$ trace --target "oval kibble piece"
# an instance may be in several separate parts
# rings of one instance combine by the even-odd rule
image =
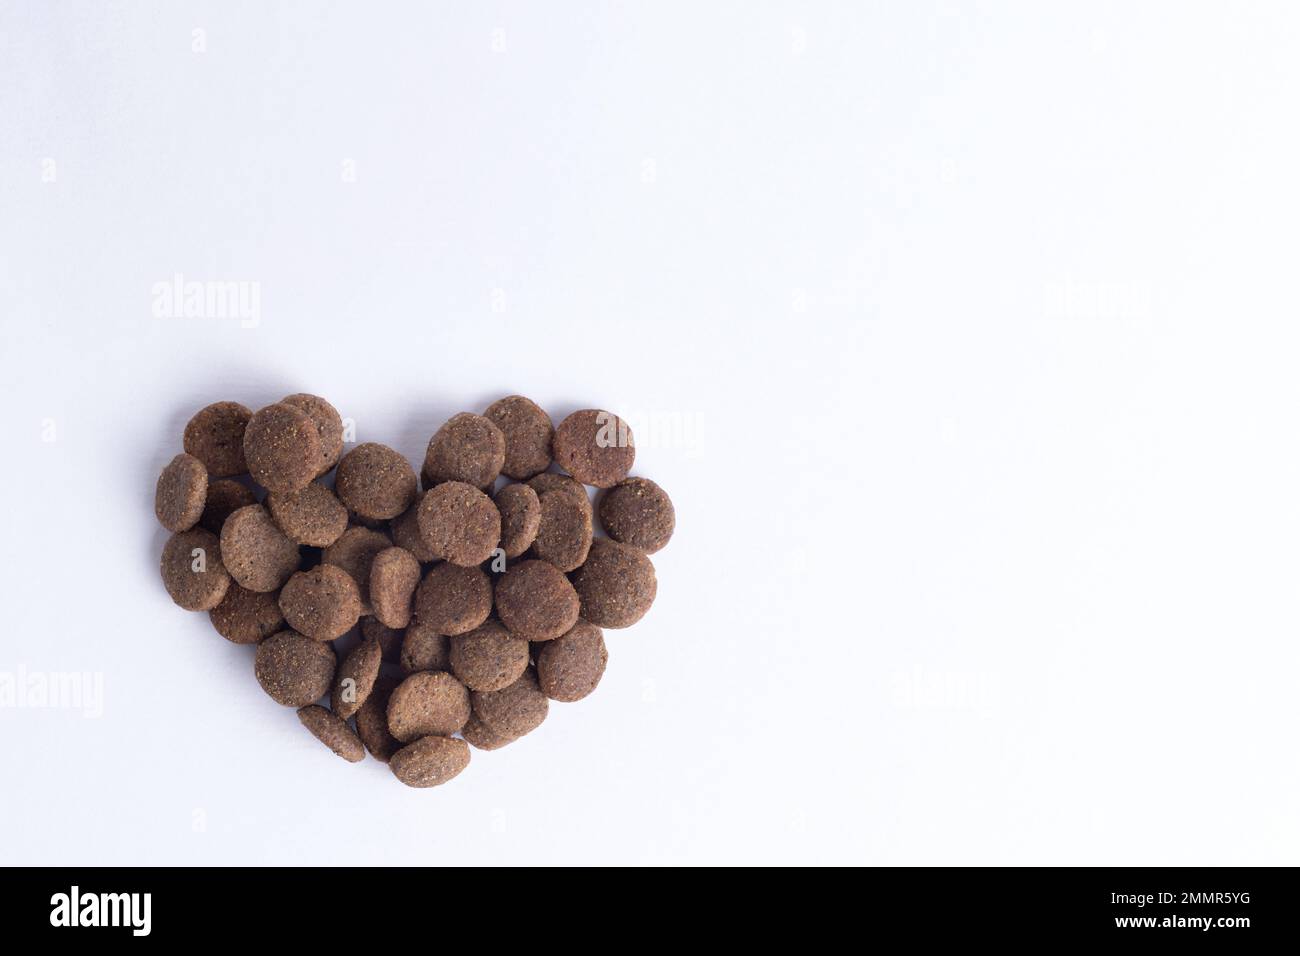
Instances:
[[[573,576],[573,584],[581,604],[581,616],[598,627],[623,628],[636,623],[649,609],[656,595],[657,587],[655,569],[646,554],[637,548],[608,539],[601,538],[594,541],[586,561]]]
[[[377,679],[371,691],[355,715],[357,733],[367,749],[376,760],[387,764],[391,757],[402,745],[388,730],[387,717],[387,707],[389,699],[398,682],[389,676],[381,675]]]
[[[371,564],[370,599],[374,616],[389,627],[404,628],[410,623],[413,594],[421,579],[421,567],[415,557],[400,547],[390,547],[378,553]]]
[[[501,621],[514,636],[531,641],[544,641],[559,637],[573,627],[579,617],[579,598],[573,586],[561,571],[549,563],[539,560],[527,560],[509,566],[496,582],[495,591],[496,610]]]
[[[548,414],[535,403],[523,396],[513,395],[496,401],[485,410],[484,416],[502,432],[505,442],[505,455],[500,472],[517,481],[525,480],[547,469],[551,462],[551,444],[554,428]]]
[[[379,674],[382,658],[382,648],[377,639],[370,638],[364,640],[345,657],[336,674],[331,694],[331,710],[344,720],[358,712],[372,691]]]
[[[493,692],[474,692],[471,696],[473,712],[496,736],[515,739],[532,731],[544,721],[548,711],[548,699],[541,691],[535,673],[530,668],[508,687]]]
[[[266,503],[272,517],[284,534],[299,545],[324,548],[338,540],[348,526],[348,511],[332,490],[316,482],[312,482],[302,489],[292,492],[269,492]]]
[[[393,692],[389,700],[387,710],[389,731],[397,739],[405,743],[429,735],[447,736],[459,732],[471,714],[469,693],[462,683],[449,673],[424,671],[409,675]]]
[[[163,527],[174,533],[188,530],[198,524],[203,514],[208,492],[208,472],[203,463],[196,457],[186,454],[179,454],[174,457],[162,471],[156,484],[155,503],[155,515]]]
[[[636,477],[622,480],[601,497],[598,510],[601,524],[611,539],[637,548],[649,554],[657,552],[669,542],[675,527],[675,511],[671,501],[662,488],[648,479]]]
[[[249,470],[255,480],[269,491],[290,492],[303,488],[318,475],[323,456],[317,425],[307,413],[293,405],[278,403],[258,410],[250,419],[244,433],[244,450]]]
[[[360,630],[363,639],[376,639],[381,646],[383,659],[389,661],[396,661],[400,653],[404,637],[404,630],[391,628],[371,616],[364,616],[360,623]]]
[[[298,393],[284,397],[281,402],[297,408],[306,413],[316,426],[321,453],[315,478],[330,471],[340,459],[344,442],[344,429],[342,419],[335,407],[322,397],[307,393]]]
[[[501,538],[499,546],[509,560],[523,555],[536,539],[542,516],[538,494],[526,484],[516,483],[504,486],[496,493],[494,500],[501,517]]]
[[[298,633],[320,641],[332,641],[347,633],[358,621],[361,611],[360,596],[356,583],[348,573],[333,565],[321,564],[309,570],[294,573],[280,592],[279,604],[286,621]]]
[[[580,482],[600,488],[612,487],[629,474],[635,458],[635,448],[631,431],[625,422],[609,412],[593,409],[586,409],[575,412],[564,419],[557,428],[552,443],[552,453],[556,463]]]
[[[597,686],[605,670],[608,654],[600,628],[580,619],[577,624],[566,634],[541,646],[537,664],[538,683],[542,691],[550,699],[563,702],[575,702],[589,695]]]
[[[426,788],[441,785],[454,778],[468,766],[470,755],[469,747],[464,740],[443,736],[426,736],[402,748],[392,755],[389,764],[393,773],[402,783],[415,788]]]
[[[209,612],[210,619],[218,633],[230,642],[237,644],[255,644],[270,635],[282,629],[285,621],[278,605],[278,592],[253,592],[232,581],[222,601]]]
[[[255,675],[259,683],[269,696],[279,704],[299,708],[315,702],[328,693],[332,684],[337,660],[332,644],[316,641],[288,629],[270,636],[258,644],[255,656]]]
[[[466,633],[486,621],[492,610],[493,594],[491,578],[478,567],[465,567],[443,562],[431,568],[417,588],[414,600],[415,615],[420,624],[444,635],[454,635]]]
[[[201,528],[193,528],[171,536],[164,547],[160,563],[160,571],[166,589],[174,602],[184,609],[194,611],[209,611],[220,604],[232,582],[224,561],[219,539],[213,534]]]
[[[501,518],[496,506],[486,494],[466,483],[449,481],[438,485],[424,495],[417,516],[421,536],[429,551],[439,558],[460,566],[471,567],[479,565],[490,558],[501,538]]]
[[[415,472],[406,458],[393,449],[378,443],[368,442],[356,446],[339,461],[335,479],[335,492],[350,511],[367,520],[386,520],[398,517],[411,505],[417,493]]]
[[[450,639],[450,663],[452,672],[470,691],[496,691],[509,686],[521,676],[529,665],[529,642],[511,635],[504,626],[495,621],[488,621],[471,632]]]
[[[592,513],[589,501],[565,491],[557,490],[542,493],[539,500],[540,519],[536,538],[532,546],[532,556],[552,564],[563,572],[573,571],[585,561],[593,539]]]
[[[226,519],[229,515],[240,508],[257,503],[257,497],[251,489],[237,481],[230,479],[221,479],[214,481],[209,481],[205,506],[200,521],[201,526],[214,534],[219,535]]]
[[[443,482],[462,482],[481,490],[489,488],[500,474],[505,458],[505,438],[500,429],[487,418],[469,413],[460,413],[446,422],[430,440],[422,470],[422,477],[427,490]]]
[[[211,404],[199,410],[189,421],[184,429],[183,446],[186,453],[201,461],[212,478],[222,478],[245,474],[248,470],[244,450],[244,439],[246,427],[252,416],[251,410],[237,402],[224,401]]]
[[[572,477],[555,473],[546,472],[535,476],[526,483],[539,497],[544,493],[552,491],[566,491],[590,505],[590,501],[587,490],[584,485]]]
[[[351,575],[358,586],[363,614],[373,613],[370,598],[370,574],[374,558],[384,550],[392,546],[392,542],[386,534],[380,531],[359,526],[351,526],[334,543],[324,550],[321,562],[339,567]]]
[[[232,513],[224,523],[221,534],[222,554],[231,575],[240,585],[253,591],[268,592],[280,588],[299,567],[301,556],[297,545],[280,531],[262,505],[249,505]]]
[[[297,713],[301,723],[321,742],[337,755],[350,762],[358,762],[364,759],[365,749],[360,738],[348,725],[344,719],[321,706],[313,704],[300,708]]]
[[[437,633],[435,629],[416,620],[407,629],[402,643],[400,655],[400,665],[403,671],[408,674],[423,671],[446,671],[450,669],[450,637]]]
[[[438,560],[437,556],[428,546],[420,534],[418,518],[419,507],[426,492],[419,492],[411,506],[399,516],[390,522],[389,528],[394,545],[406,549],[422,563],[431,563]]]
[[[499,735],[493,731],[475,715],[472,713],[461,733],[465,740],[475,748],[487,751],[496,750],[513,742],[519,738]]]

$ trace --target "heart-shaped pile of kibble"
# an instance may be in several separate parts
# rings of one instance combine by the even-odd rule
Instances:
[[[614,414],[591,409],[574,412],[554,428],[548,413],[522,395],[500,399],[480,414],[459,413],[432,435],[419,478],[404,456],[382,444],[359,443],[344,455],[344,423],[333,405],[318,396],[297,393],[255,412],[236,402],[220,402],[201,409],[184,428],[183,452],[166,465],[157,483],[155,515],[172,536],[164,547],[160,570],[166,589],[180,608],[208,612],[217,632],[236,644],[256,644],[254,674],[267,695],[295,709],[303,725],[337,755],[356,763],[369,751],[407,785],[430,788],[454,778],[469,764],[469,746],[493,751],[539,727],[551,701],[575,702],[591,693],[605,672],[607,653],[601,628],[625,628],[643,617],[656,595],[656,575],[648,555],[665,546],[674,531],[674,506],[659,486],[645,478],[627,478],[636,454],[628,426]],[[359,625],[360,641],[339,663],[334,643]],[[584,484],[603,490],[596,510],[607,537],[593,537],[593,505]]]

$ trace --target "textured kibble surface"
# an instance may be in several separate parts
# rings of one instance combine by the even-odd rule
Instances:
[[[604,673],[608,656],[601,629],[581,619],[567,634],[541,645],[537,663],[538,682],[543,693],[550,699],[565,702],[577,702],[594,691]]]
[[[360,709],[370,694],[379,676],[382,659],[382,648],[377,639],[369,637],[356,646],[344,659],[337,672],[331,694],[331,709],[342,718],[351,717]]]
[[[598,510],[601,525],[611,539],[633,546],[649,554],[659,551],[669,542],[675,528],[675,512],[672,502],[660,486],[648,479],[636,477],[623,480],[601,497]]]
[[[398,741],[409,742],[426,735],[450,735],[460,731],[469,717],[471,708],[469,693],[463,684],[451,674],[444,672],[420,672],[409,675],[395,690],[389,700],[387,712],[389,730]]]
[[[515,682],[500,690],[489,692],[473,692],[472,697],[472,712],[495,734],[501,737],[514,739],[531,732],[543,722],[548,713],[548,699],[541,691],[535,673],[529,668]]]
[[[398,780],[410,787],[423,788],[441,785],[454,778],[468,766],[470,758],[469,748],[464,740],[443,736],[427,736],[404,747],[393,754],[389,762],[390,768]]]
[[[422,671],[446,671],[450,669],[450,637],[437,632],[433,627],[416,620],[406,629],[400,652],[400,666],[406,674]]]
[[[620,628],[631,626],[643,617],[653,603],[657,589],[655,569],[645,553],[629,545],[602,538],[594,541],[586,561],[573,576],[573,585],[580,600],[582,617],[599,627]]]
[[[254,644],[283,628],[284,620],[278,604],[278,592],[253,592],[232,581],[222,601],[208,613],[215,629],[228,640],[237,644]]]
[[[280,530],[262,505],[250,505],[233,512],[224,523],[221,534],[222,554],[231,575],[240,585],[254,591],[267,592],[279,589],[300,566],[299,547]]]
[[[358,762],[364,759],[365,749],[361,740],[343,718],[318,705],[309,705],[298,710],[297,714],[301,723],[322,743],[338,756],[350,762]]]
[[[496,506],[486,494],[463,482],[448,481],[433,488],[422,499],[418,515],[419,530],[424,543],[437,558],[465,567],[477,566],[488,560],[501,538],[501,518]]]
[[[523,396],[516,395],[497,400],[485,410],[484,417],[493,423],[502,433],[505,443],[505,453],[500,472],[517,481],[525,480],[546,470],[551,462],[551,444],[554,428],[548,414],[535,403]]]
[[[207,499],[208,485],[208,473],[202,462],[189,454],[179,454],[172,459],[160,474],[155,491],[155,515],[163,527],[172,532],[179,532],[188,530],[198,523],[203,514]]]
[[[279,704],[296,708],[316,702],[330,690],[336,667],[336,656],[332,645],[314,640],[286,629],[270,636],[258,644],[255,659],[255,676],[268,695]]]
[[[363,616],[360,623],[360,631],[363,639],[373,638],[379,642],[385,661],[394,662],[398,659],[404,636],[405,630],[391,628],[371,616]]]
[[[543,492],[539,499],[539,522],[537,534],[532,546],[532,555],[553,565],[563,572],[573,571],[585,561],[593,539],[592,512],[588,501],[563,490]]]
[[[625,422],[609,412],[587,408],[570,414],[557,428],[552,443],[553,456],[558,466],[582,483],[600,488],[612,487],[628,475],[635,459],[635,449],[631,431]]]
[[[249,421],[244,436],[244,450],[249,470],[255,480],[269,491],[289,492],[303,488],[318,475],[323,456],[317,427],[308,414],[295,406],[280,403],[258,410]]]
[[[362,518],[369,520],[387,520],[401,515],[415,499],[417,482],[415,472],[407,460],[393,449],[379,443],[364,443],[349,451],[338,463],[335,481],[335,492],[347,508]]]
[[[477,715],[472,714],[462,731],[462,735],[467,742],[477,749],[488,751],[499,749],[513,742],[519,738],[500,735],[489,728]]]
[[[349,527],[323,554],[321,561],[341,568],[352,576],[359,589],[363,614],[369,614],[372,610],[369,591],[371,570],[374,559],[378,554],[392,546],[392,540],[382,531],[358,526]]]
[[[527,485],[534,490],[538,496],[551,491],[565,491],[590,504],[586,488],[579,482],[570,476],[547,472],[535,476],[527,481]]]
[[[504,486],[496,493],[494,500],[501,517],[501,532],[500,547],[508,559],[519,557],[534,543],[540,526],[542,514],[537,493],[526,484],[516,483]]]
[[[222,401],[204,407],[189,420],[183,432],[183,446],[186,453],[201,461],[212,478],[236,477],[248,471],[244,450],[245,429],[252,415],[251,410],[238,402]]]
[[[495,584],[495,604],[500,620],[512,634],[525,640],[534,641],[550,640],[567,632],[577,621],[579,614],[579,598],[574,587],[559,569],[543,560],[529,560],[511,564]]]
[[[417,589],[414,602],[415,614],[421,624],[434,628],[438,633],[449,635],[465,633],[483,623],[491,613],[493,598],[491,578],[478,567],[466,568],[448,563],[439,563],[427,573]]]
[[[321,564],[309,570],[293,573],[280,592],[279,605],[286,621],[297,632],[320,641],[332,641],[346,633],[357,623],[361,612],[360,595],[356,583],[348,573],[333,565]]]
[[[219,538],[199,527],[172,535],[165,546],[159,567],[165,587],[175,603],[184,609],[194,611],[207,611],[219,605],[232,582],[223,560]]]
[[[387,708],[390,697],[398,682],[393,678],[381,674],[377,679],[370,693],[354,716],[358,735],[371,755],[380,762],[387,763],[391,757],[401,746],[401,742],[392,736],[388,729]]]
[[[509,686],[521,676],[529,664],[529,641],[514,636],[499,622],[489,621],[470,632],[450,639],[450,661],[452,673],[471,691],[495,691]]]
[[[306,413],[316,427],[320,452],[315,476],[323,475],[334,467],[340,458],[344,443],[344,429],[341,416],[332,404],[320,396],[304,393],[298,393],[283,398],[282,403],[295,407]]]
[[[229,515],[240,508],[257,503],[257,497],[251,489],[237,481],[230,479],[220,479],[215,481],[209,481],[206,502],[200,521],[200,526],[213,533],[219,535],[226,519]]]
[[[413,555],[399,547],[392,547],[379,552],[371,563],[370,598],[374,616],[383,623],[394,628],[405,628],[410,622],[413,594],[422,577],[420,565]]]
[[[438,556],[427,545],[420,533],[418,517],[419,508],[425,493],[419,492],[410,507],[398,517],[391,520],[389,527],[393,544],[408,551],[422,563],[431,563],[438,560]]]
[[[447,481],[466,483],[478,489],[488,489],[500,474],[505,460],[506,442],[501,430],[487,418],[469,413],[462,413],[453,417],[437,431],[430,441],[422,470],[422,474],[426,489]]]
[[[312,482],[302,489],[292,492],[270,492],[267,497],[267,506],[274,521],[284,534],[299,545],[323,548],[335,543],[347,528],[348,512],[334,492],[317,482]]]

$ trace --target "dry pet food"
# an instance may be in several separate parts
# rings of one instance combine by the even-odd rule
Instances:
[[[346,530],[348,523],[348,511],[332,490],[319,483],[313,482],[299,490],[292,492],[270,492],[267,496],[267,505],[274,522],[288,538],[300,545],[322,548],[332,545]]]
[[[428,735],[448,736],[461,730],[470,715],[469,693],[463,684],[452,675],[445,672],[418,672],[407,677],[394,691],[389,700],[387,712],[390,732],[400,741],[406,743]]]
[[[332,641],[344,635],[356,625],[361,613],[360,595],[355,581],[343,569],[327,564],[321,564],[309,570],[294,573],[281,590],[279,600],[280,608],[288,625],[303,635],[322,641]]]
[[[600,524],[612,540],[631,545],[649,554],[659,551],[669,542],[675,527],[675,510],[667,494],[654,482],[644,478],[626,478],[602,496],[599,505]]]
[[[479,489],[489,488],[501,472],[506,452],[506,440],[501,430],[486,417],[461,412],[437,430],[431,440],[426,453],[422,474],[426,490],[443,482],[462,482]]]
[[[183,447],[185,452],[203,463],[212,478],[235,477],[248,471],[244,449],[245,429],[253,414],[250,409],[236,402],[222,401],[207,406],[196,413],[186,425],[183,435]]]
[[[440,785],[447,782],[456,776],[468,766],[470,756],[468,746],[464,740],[442,736],[427,736],[404,747],[393,754],[389,762],[391,771],[402,783],[415,788],[426,788]]]
[[[601,629],[581,619],[569,632],[554,640],[542,644],[537,659],[537,671],[539,686],[549,699],[565,702],[575,702],[589,695],[596,687],[604,673],[608,656]]]
[[[249,470],[256,482],[270,491],[288,492],[301,489],[319,474],[324,457],[317,425],[307,413],[293,405],[279,403],[264,408],[253,414],[244,432],[244,451]]]
[[[456,481],[447,481],[431,489],[422,499],[417,518],[421,537],[428,548],[437,558],[470,568],[489,560],[501,537],[501,516],[495,505],[487,495],[469,484]]]
[[[511,685],[523,674],[529,663],[529,642],[513,636],[506,628],[496,621],[489,621],[470,632],[450,639],[450,661],[452,673],[471,691],[496,691]]]
[[[314,640],[289,630],[283,630],[265,639],[257,646],[254,664],[255,676],[267,694],[279,704],[297,708],[316,702],[328,692],[333,681],[337,661],[335,652],[331,644]]]
[[[188,530],[200,522],[207,501],[208,487],[208,472],[200,460],[187,454],[179,454],[164,468],[157,482],[155,496],[155,515],[162,526],[171,532],[180,532]]]
[[[420,621],[415,621],[406,629],[400,652],[400,665],[403,671],[408,674],[423,671],[445,671],[450,669],[450,638]]]
[[[494,600],[500,620],[515,635],[528,641],[543,641],[553,639],[567,632],[577,621],[580,608],[579,598],[574,587],[558,568],[542,560],[527,560],[509,565],[496,583]]]
[[[246,589],[232,581],[222,601],[208,613],[215,630],[228,640],[237,644],[255,644],[284,627],[284,618],[279,607],[278,592],[257,592]]]
[[[556,464],[581,483],[599,488],[610,488],[629,474],[635,457],[635,450],[631,430],[622,420],[609,412],[589,409],[575,412],[567,417],[557,428],[552,442],[552,451]]]
[[[343,718],[318,705],[308,705],[298,710],[297,714],[302,724],[319,740],[337,755],[350,762],[358,762],[364,759],[365,750],[361,740]]]
[[[546,471],[551,462],[551,445],[554,429],[549,415],[535,403],[525,397],[516,395],[497,400],[485,410],[484,417],[499,429],[505,439],[505,453],[500,472],[513,480],[522,481]]]
[[[538,494],[528,485],[515,483],[504,486],[496,493],[494,500],[501,517],[501,534],[500,547],[508,559],[516,558],[525,553],[537,537],[542,515]]]
[[[367,638],[349,653],[338,669],[331,693],[331,707],[334,713],[343,718],[351,717],[361,708],[371,693],[379,676],[382,659],[382,649],[377,639]]]
[[[237,510],[228,517],[221,530],[221,549],[227,567],[235,581],[250,590],[267,592],[279,589],[300,566],[300,554],[298,546],[281,532],[263,506],[255,504]]]
[[[474,629],[487,619],[492,610],[493,596],[491,580],[487,573],[476,567],[467,568],[444,562],[435,565],[424,577],[417,589],[414,603],[416,616],[421,623],[444,635],[458,635]]]
[[[232,479],[221,479],[209,482],[205,507],[199,523],[202,527],[219,536],[226,519],[229,515],[240,508],[257,503],[257,499],[252,489]]]
[[[221,603],[231,583],[231,577],[223,563],[220,542],[212,533],[200,528],[194,528],[172,536],[165,545],[161,560],[161,572],[165,587],[175,603],[184,609],[193,611],[210,610]]]

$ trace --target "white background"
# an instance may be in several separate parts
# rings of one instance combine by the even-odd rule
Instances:
[[[1296,428],[1299,16],[1288,4],[776,3],[468,4],[5,3],[0,14],[0,302],[3,420],[0,676],[86,672],[103,677],[103,716],[67,707],[0,707],[0,861],[16,863],[848,863],[1251,864],[1300,862],[1297,702],[1300,470]],[[299,389],[327,395],[366,439],[392,444],[418,463],[429,436],[450,414],[520,391],[554,413],[598,405],[668,425],[640,437],[636,468],[675,497],[679,531],[657,558],[659,601],[641,624],[609,634],[610,666],[599,690],[504,751],[480,753],[450,786],[410,791],[374,760],[353,767],[331,756],[255,684],[250,653],[171,604],[159,580],[153,482],[198,406],[228,398],[256,407]],[[154,316],[152,288],[178,275],[258,283],[261,321]]]

